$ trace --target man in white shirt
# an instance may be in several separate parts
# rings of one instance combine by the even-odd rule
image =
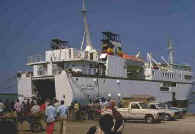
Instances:
[[[66,132],[66,121],[67,117],[68,107],[64,105],[64,101],[62,99],[60,106],[58,106],[57,111],[57,113],[59,118],[58,119],[58,126],[59,134],[65,134]]]

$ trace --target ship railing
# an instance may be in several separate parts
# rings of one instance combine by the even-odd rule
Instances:
[[[27,64],[37,63],[42,62],[44,62],[44,56],[42,55],[33,55],[35,56],[31,56],[27,57]]]

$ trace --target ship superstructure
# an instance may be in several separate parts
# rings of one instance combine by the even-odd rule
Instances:
[[[85,5],[85,1],[83,0],[83,4],[82,11],[84,23],[84,33],[81,49],[71,48],[68,43],[69,42],[58,39],[53,39],[51,42],[51,49],[46,51],[44,56],[32,56],[28,58],[27,65],[33,67],[33,72],[18,72],[18,93],[20,96],[27,97],[37,96],[43,99],[56,97],[59,100],[65,99],[66,105],[70,105],[72,101],[77,100],[83,103],[88,103],[89,98],[102,97],[110,97],[118,99],[120,97],[129,97],[133,95],[150,95],[155,97],[160,102],[170,101],[174,98],[179,101],[187,101],[191,91],[192,81],[192,74],[191,67],[187,65],[182,65],[174,64],[173,59],[173,47],[169,41],[169,63],[162,57],[162,62],[160,63],[153,58],[151,53],[147,53],[147,59],[145,60],[141,57],[139,52],[135,55],[129,55],[123,52],[120,38],[118,34],[110,32],[103,32],[102,47],[101,51],[96,50],[93,46],[90,37],[89,27],[87,21],[87,11]],[[85,50],[83,48],[85,44]]]

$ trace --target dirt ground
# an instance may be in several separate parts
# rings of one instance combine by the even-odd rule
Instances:
[[[130,122],[130,121],[125,123],[125,127],[123,133],[124,134],[195,134],[195,116],[191,116],[189,117],[185,117],[184,119],[180,119],[176,121],[164,121],[160,123],[152,124],[146,124],[142,121],[138,122]],[[67,134],[86,134],[87,131],[90,126],[97,125],[98,122],[96,121],[68,121],[67,128]],[[29,124],[25,123],[23,125],[23,130],[20,131],[19,134],[32,134],[32,132],[29,130],[28,125]],[[45,134],[45,131],[38,133],[33,133],[35,134]],[[58,134],[56,130],[54,134]]]

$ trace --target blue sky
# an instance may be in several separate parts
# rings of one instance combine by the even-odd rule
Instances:
[[[142,52],[142,56],[146,56],[146,52],[152,52],[154,57],[158,60],[161,55],[167,58],[167,41],[169,37],[173,40],[176,50],[175,61],[178,63],[191,64],[195,70],[195,37],[194,39],[195,31],[195,8],[193,8],[195,1],[191,0],[87,0],[88,18],[93,43],[96,48],[100,48],[101,31],[112,31],[120,34],[123,45],[123,49],[126,53],[135,54],[138,49]],[[82,40],[83,28],[82,17],[80,12],[81,6],[81,0],[4,0],[0,0],[0,80],[0,84],[17,73],[15,72],[26,69],[25,65],[27,56],[43,53],[45,49],[49,48],[49,41],[56,37],[70,41],[70,46],[79,48]]]

